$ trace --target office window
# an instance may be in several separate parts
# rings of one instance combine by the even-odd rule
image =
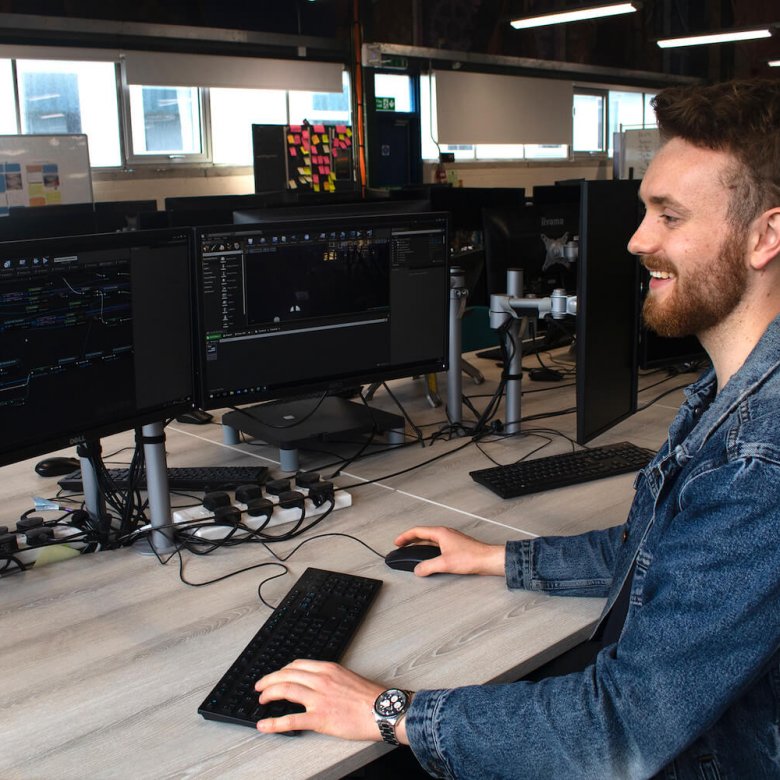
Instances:
[[[91,166],[121,166],[120,136],[115,64],[107,62],[86,62],[27,60],[16,60],[21,130],[23,134],[62,134],[66,133],[87,134]],[[3,105],[13,106],[13,100]]]
[[[606,151],[606,142],[605,135],[607,107],[607,92],[595,90],[575,90],[573,101],[573,143],[572,152],[577,153],[598,153]]]
[[[202,129],[203,102],[201,90],[194,87],[167,87],[130,85],[128,89],[130,124],[130,144],[129,159],[149,157],[193,161],[207,157]]]
[[[345,71],[342,77],[342,93],[328,93],[301,91],[289,91],[289,124],[302,124],[305,120],[313,124],[319,122],[351,125],[351,106],[349,74]]]
[[[287,124],[287,93],[283,90],[263,90],[211,88],[209,92],[210,115],[212,144],[212,159],[215,164],[251,165],[253,158],[251,125],[256,124]]]
[[[655,115],[655,111],[651,104],[652,99],[655,97],[656,93],[644,93],[644,127],[653,127],[657,126],[657,120]]]
[[[402,74],[385,74],[377,73],[374,77],[374,94],[378,101],[384,98],[394,100],[394,111],[399,112],[409,113],[414,110],[412,96],[412,81],[410,76]]]
[[[420,80],[420,93],[421,141],[423,160],[438,160],[440,152],[453,153],[456,161],[473,160],[509,160],[568,159],[568,145],[519,144],[465,144],[453,145],[436,143],[434,136],[437,126],[437,119],[435,93],[435,76],[422,76]]]
[[[6,110],[0,111],[0,134],[16,134],[18,129],[16,119],[14,88],[13,76],[12,61],[7,59],[0,59],[0,104],[4,105]]]

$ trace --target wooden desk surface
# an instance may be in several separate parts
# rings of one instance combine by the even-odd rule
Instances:
[[[87,778],[273,778],[340,777],[379,756],[387,747],[374,743],[352,743],[313,734],[291,739],[201,719],[196,708],[270,612],[257,598],[258,583],[279,570],[277,566],[258,568],[214,584],[196,588],[180,582],[178,557],[164,565],[129,548],[73,558],[0,579],[0,657],[5,674],[0,694],[0,776],[5,780]],[[424,579],[388,569],[380,558],[357,542],[343,537],[324,537],[305,544],[288,562],[290,575],[265,584],[262,595],[276,604],[308,565],[382,578],[385,585],[343,660],[346,665],[378,681],[415,689],[512,680],[583,639],[602,609],[600,599],[569,599],[507,590],[500,579],[443,575]],[[467,471],[491,464],[476,446],[454,438],[428,447],[403,448],[350,464],[336,481],[341,487],[379,478],[451,450],[456,452],[407,474],[351,488],[353,507],[335,512],[314,533],[350,533],[382,553],[390,549],[395,535],[414,524],[448,524],[494,544],[531,534],[568,533],[623,522],[632,495],[632,477],[626,476],[504,502],[470,479]],[[269,462],[276,454],[264,445],[222,446],[219,426],[173,425],[167,428],[168,465]],[[13,525],[33,495],[54,495],[57,481],[34,475],[33,460],[0,469],[0,524]],[[201,557],[184,553],[184,577],[198,583],[273,559],[260,545],[244,545]],[[594,443],[628,439],[640,445],[657,447],[680,399],[675,395],[632,417]],[[408,380],[393,387],[416,424],[444,420],[442,409],[430,409],[422,396],[421,383]],[[523,436],[480,445],[496,460],[507,463],[536,448],[543,440]],[[528,394],[523,414],[572,406],[573,388],[554,388],[548,393]],[[302,468],[317,468],[333,460],[322,454],[302,453]],[[539,423],[573,434],[573,414]],[[125,435],[103,441],[105,458],[131,439]],[[477,387],[464,377],[464,391],[472,395],[492,392],[493,380]],[[555,438],[542,454],[565,451],[569,445]],[[292,550],[300,539],[276,545],[279,554]],[[380,389],[375,403],[392,409]],[[481,369],[495,374],[491,363],[479,361]]]

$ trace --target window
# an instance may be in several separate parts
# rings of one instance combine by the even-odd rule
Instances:
[[[302,124],[305,119],[312,124],[317,122],[326,123],[351,124],[351,107],[349,75],[344,71],[342,82],[342,93],[322,93],[302,91],[289,91],[289,114],[287,124]]]
[[[573,141],[572,152],[577,153],[597,153],[606,151],[605,126],[607,106],[607,92],[598,90],[583,90],[575,89],[573,101]]]
[[[128,89],[131,139],[128,156],[131,160],[136,157],[154,157],[172,159],[187,157],[190,161],[196,158],[206,159],[206,151],[201,129],[202,104],[200,90],[190,87],[155,87],[131,85]]]
[[[212,88],[209,92],[211,135],[212,135],[212,160],[215,164],[250,165],[253,158],[251,124],[282,125],[287,124],[287,93],[283,90],[264,90]]]
[[[13,107],[15,102],[12,61],[7,59],[0,59],[0,101],[5,108]],[[0,113],[0,134],[16,134],[18,131],[15,112],[11,110],[5,110]]]
[[[55,134],[72,133],[88,135],[91,166],[121,166],[119,119],[115,64],[107,62],[81,62],[34,60],[16,60],[19,101],[21,133]],[[14,105],[12,100],[4,105]]]
[[[613,149],[614,134],[629,128],[642,128],[646,126],[646,106],[650,109],[647,115],[650,127],[655,124],[654,112],[649,108],[649,101],[655,95],[640,92],[609,90],[609,97],[608,111],[609,119],[609,134],[608,138],[609,154],[612,155]]]
[[[422,159],[438,160],[440,152],[453,153],[456,161],[471,160],[511,160],[568,159],[568,145],[510,144],[462,144],[458,145],[438,144],[434,140],[437,124],[435,93],[435,77],[422,76],[420,82],[420,90],[422,141]],[[431,91],[431,81],[434,87]]]

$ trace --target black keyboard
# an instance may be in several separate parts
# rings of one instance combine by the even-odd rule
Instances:
[[[268,705],[260,705],[254,686],[258,679],[298,658],[333,661],[339,660],[368,610],[381,585],[381,581],[360,576],[312,568],[308,568],[285,596],[282,602],[232,664],[197,710],[204,718],[255,728],[258,720],[304,710],[301,706],[285,701],[274,702]]]
[[[504,499],[543,491],[640,470],[649,463],[655,453],[627,442],[612,444],[519,462],[507,465],[487,468],[470,472],[472,479],[488,488]]]
[[[211,491],[216,490],[231,490],[241,485],[252,484],[262,484],[267,481],[269,469],[265,466],[210,466],[206,467],[173,467],[167,469],[169,490]],[[62,489],[77,492],[83,490],[81,471],[77,469],[59,480],[58,484]],[[118,489],[126,489],[128,481],[128,468],[111,468],[106,471]],[[145,472],[139,475],[137,487],[142,490],[146,488]]]

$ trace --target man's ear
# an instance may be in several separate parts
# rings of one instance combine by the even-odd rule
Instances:
[[[751,232],[750,263],[752,268],[756,270],[763,270],[776,258],[780,255],[780,206],[768,210],[758,217],[754,223]]]

